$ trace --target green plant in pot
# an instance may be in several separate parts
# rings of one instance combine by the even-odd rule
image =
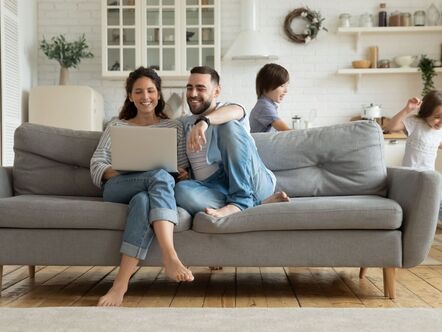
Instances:
[[[434,65],[434,60],[430,59],[426,55],[422,55],[419,61],[418,66],[418,67],[421,72],[421,76],[423,83],[422,97],[426,95],[430,91],[435,89],[433,79],[438,74],[435,72]]]
[[[82,58],[93,58],[94,55],[88,50],[89,46],[87,44],[86,39],[84,34],[80,36],[78,40],[71,42],[67,41],[64,35],[62,33],[61,35],[52,37],[49,41],[44,38],[40,43],[40,48],[48,58],[56,60],[61,65],[59,85],[67,85],[69,74],[68,68],[77,68]]]

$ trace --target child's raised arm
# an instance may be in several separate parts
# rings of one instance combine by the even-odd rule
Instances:
[[[420,106],[422,102],[419,98],[415,97],[408,99],[406,106],[392,118],[384,128],[383,128],[385,132],[391,132],[400,131],[404,129],[405,127],[403,121],[410,113],[418,109]]]

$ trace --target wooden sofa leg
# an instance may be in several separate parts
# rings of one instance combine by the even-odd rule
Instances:
[[[361,267],[360,270],[359,275],[359,279],[363,279],[365,277],[367,270],[367,268]]]
[[[383,277],[384,291],[384,295],[385,297],[389,297],[390,299],[394,299],[396,294],[395,293],[395,280],[396,268],[383,268]]]
[[[35,266],[33,265],[29,265],[28,267],[29,273],[29,277],[31,278],[35,278]]]

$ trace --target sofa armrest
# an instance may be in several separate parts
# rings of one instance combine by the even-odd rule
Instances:
[[[0,198],[4,198],[13,196],[13,186],[12,167],[0,167]]]
[[[441,180],[440,174],[434,171],[419,171],[408,168],[396,168],[392,167],[387,169],[388,187],[388,197],[399,203],[403,211],[402,235],[403,247],[403,267],[407,268],[415,266],[421,263],[426,257],[431,247],[434,237],[437,224],[438,214],[440,202]]]

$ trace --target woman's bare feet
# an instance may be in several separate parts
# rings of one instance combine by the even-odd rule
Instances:
[[[230,204],[218,209],[206,208],[204,212],[214,217],[219,218],[227,216],[241,211],[238,207],[232,204]]]
[[[178,257],[171,257],[167,259],[164,259],[164,266],[166,274],[170,279],[177,281],[193,281],[194,277],[191,271],[184,266],[181,262]]]
[[[114,283],[112,287],[104,296],[100,297],[97,306],[119,306],[122,304],[124,295],[126,293],[127,289],[127,284],[125,285],[121,284],[121,285]]]
[[[290,200],[290,199],[286,193],[282,191],[275,193],[264,200],[263,200],[261,204],[265,204],[281,202],[289,202]]]

